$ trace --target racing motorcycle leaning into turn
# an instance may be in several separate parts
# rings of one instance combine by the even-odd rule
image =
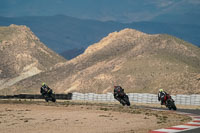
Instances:
[[[124,93],[124,88],[123,90],[121,86],[114,86],[114,98],[120,102],[123,106],[128,105],[126,106],[130,106],[130,103],[128,95],[126,95],[125,91]]]

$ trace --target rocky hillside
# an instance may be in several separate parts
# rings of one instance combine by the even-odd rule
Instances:
[[[157,93],[158,89],[162,88],[171,93],[175,94],[179,93],[183,94],[200,93],[200,49],[193,45],[171,36],[162,34],[156,34],[152,35],[143,33],[132,29],[124,29],[123,31],[111,33],[99,42],[88,47],[83,54],[47,72],[36,75],[20,82],[11,87],[13,93],[29,92],[32,93],[39,93],[40,82],[45,81],[50,87],[54,89],[56,93],[64,93],[77,91],[80,92],[91,92],[100,93],[113,92],[113,85],[120,85],[124,88],[126,92],[140,92]]]
[[[43,44],[40,41],[31,31],[28,27],[24,26],[11,25],[8,27],[0,27],[0,60],[1,58],[0,65],[0,90],[4,89],[2,88],[7,88],[12,85],[18,82],[19,81],[37,74],[48,70],[53,67],[57,64],[64,62],[66,60],[58,55],[48,48]]]

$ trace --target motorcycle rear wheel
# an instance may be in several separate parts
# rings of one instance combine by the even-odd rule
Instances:
[[[176,106],[175,105],[173,101],[172,106],[173,110],[177,110]]]
[[[130,102],[128,96],[125,96],[124,99],[126,105],[129,106],[130,106]]]
[[[167,106],[169,110],[174,109],[172,110],[177,110],[177,109],[173,101],[169,100],[168,102],[168,106]]]
[[[53,96],[52,98],[52,102],[56,102],[56,100]]]

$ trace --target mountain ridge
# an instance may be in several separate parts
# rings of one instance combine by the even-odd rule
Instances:
[[[0,65],[0,80],[1,84],[0,89],[11,86],[19,81],[27,78],[42,72],[49,70],[55,65],[63,62],[66,61],[66,60],[58,55],[48,48],[43,44],[40,41],[28,27],[24,26],[20,26],[14,25],[13,24],[7,27],[0,27],[0,56],[1,60]]]
[[[30,78],[21,81],[11,87],[15,90],[13,93],[23,92],[26,87],[30,88],[29,92],[35,93],[39,93],[37,88],[39,88],[42,81],[44,81],[58,93],[65,93],[77,91],[85,93],[88,92],[101,93],[112,92],[113,86],[116,85],[120,85],[128,92],[141,92],[156,93],[160,87],[171,93],[176,94],[183,94],[200,93],[199,89],[200,83],[198,80],[200,69],[200,49],[197,47],[184,41],[172,36],[160,34],[153,34],[153,35],[144,33],[131,29],[125,29],[118,32],[111,33],[106,37],[105,37],[99,42],[87,48],[84,53],[73,59],[68,61],[57,67],[41,74],[38,74]]]
[[[125,24],[112,21],[107,22],[103,22],[95,20],[89,20],[85,19],[85,20],[75,18],[62,15],[57,15],[55,16],[47,16],[43,17],[43,16],[38,17],[36,16],[9,18],[4,17],[0,17],[0,25],[7,26],[11,24],[25,25],[31,28],[31,29],[40,39],[40,41],[47,45],[50,48],[59,54],[67,50],[84,48],[84,49],[93,44],[97,42],[102,38],[108,34],[112,32],[119,31],[125,28],[130,28],[134,29],[150,34],[169,34],[175,36],[184,40],[192,43],[196,45],[200,45],[200,39],[199,41],[200,35],[200,26],[196,25],[182,24],[171,24],[167,23],[149,22],[137,22]],[[74,54],[70,54],[73,52],[69,52],[69,57],[65,52],[65,56],[67,59],[71,59],[71,57],[75,57],[80,53]]]

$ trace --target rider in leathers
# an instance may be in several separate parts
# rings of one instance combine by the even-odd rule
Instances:
[[[123,97],[125,93],[124,94],[124,89],[120,86],[114,86],[114,98],[120,101]]]
[[[164,91],[162,90],[164,89],[159,89],[158,96],[158,101],[161,101],[161,105],[165,105],[166,104],[164,100],[164,97],[168,94]]]
[[[40,89],[40,93],[43,95],[41,96],[50,95],[52,93],[52,89],[51,89],[44,83],[42,83],[42,87]]]

